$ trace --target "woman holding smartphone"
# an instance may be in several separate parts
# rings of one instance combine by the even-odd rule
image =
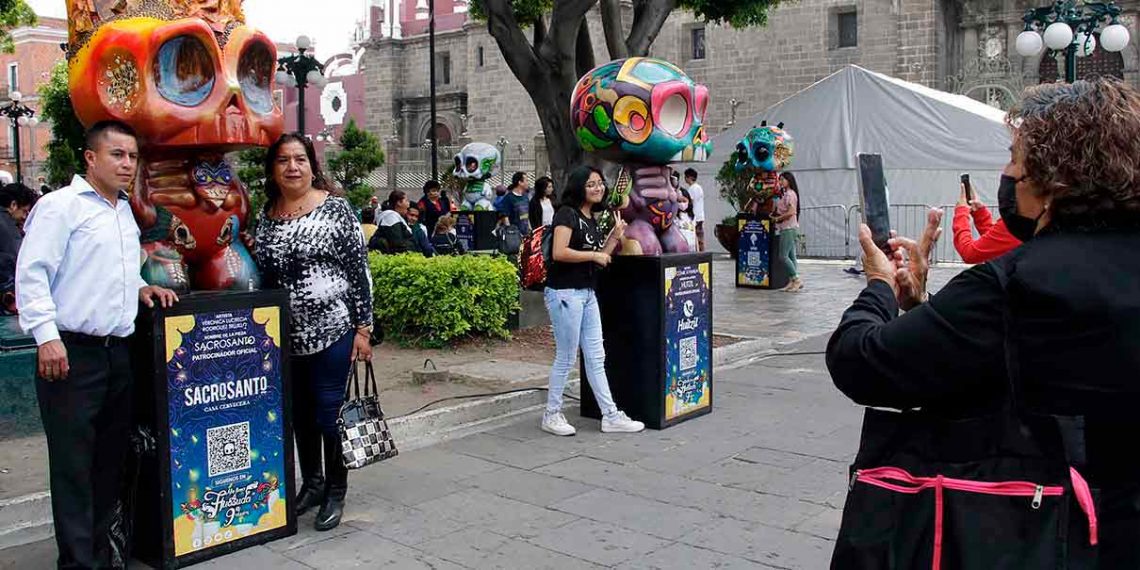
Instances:
[[[572,172],[563,197],[563,204],[555,214],[553,220],[552,262],[548,271],[545,301],[553,326],[556,343],[556,354],[549,380],[549,396],[541,427],[546,432],[561,436],[573,436],[577,431],[562,414],[563,394],[569,373],[575,364],[577,352],[581,349],[586,367],[586,375],[603,416],[601,427],[602,432],[641,432],[645,424],[630,419],[613,401],[604,367],[605,358],[600,314],[594,290],[598,273],[610,263],[612,255],[624,234],[625,222],[619,218],[608,239],[601,235],[593,214],[601,209],[606,187],[601,171],[583,165]]]

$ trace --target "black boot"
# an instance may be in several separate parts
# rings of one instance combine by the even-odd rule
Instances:
[[[323,435],[325,462],[327,478],[324,500],[317,514],[314,528],[318,531],[328,531],[338,526],[342,519],[347,488],[348,469],[344,466],[341,441],[339,434]]]
[[[306,426],[299,426],[295,433],[295,437],[302,478],[302,484],[295,499],[294,505],[295,513],[299,517],[322,503],[326,488],[325,481],[322,471],[322,446],[320,433]]]

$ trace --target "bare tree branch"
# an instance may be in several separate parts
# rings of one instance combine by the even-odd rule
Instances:
[[[534,27],[533,34],[533,46],[540,46],[544,42],[548,32],[544,17],[540,17],[534,21],[533,26]]]
[[[525,84],[528,79],[541,72],[539,59],[534,49],[528,41],[520,26],[514,16],[510,0],[484,0],[484,9],[487,15],[489,33],[494,37],[507,64],[517,78]]]
[[[611,59],[621,59],[629,57],[629,51],[623,36],[623,21],[620,0],[601,0],[602,21],[606,44]]]
[[[634,7],[634,19],[630,33],[626,43],[630,56],[645,56],[656,38],[669,15],[677,6],[677,0],[636,0]]]
[[[551,18],[549,34],[543,44],[537,47],[539,56],[553,65],[560,66],[564,70],[574,70],[574,65],[565,66],[566,61],[561,60],[574,56],[579,26],[589,9],[599,0],[559,0],[555,3]]]
[[[594,68],[596,66],[592,40],[587,19],[583,18],[579,27],[576,45],[575,63],[577,76],[581,77]]]

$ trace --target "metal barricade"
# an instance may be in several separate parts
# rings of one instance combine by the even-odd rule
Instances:
[[[801,242],[797,248],[797,254],[802,257],[815,258],[849,258],[849,226],[848,209],[840,204],[820,206],[802,207],[799,216]]]

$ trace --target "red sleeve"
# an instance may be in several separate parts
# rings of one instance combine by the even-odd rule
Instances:
[[[994,224],[989,209],[985,207],[982,207],[972,212],[974,224],[978,231],[979,235],[985,235],[992,229]]]
[[[1019,246],[1021,242],[1011,235],[1001,219],[977,239],[973,240],[969,225],[969,214],[967,206],[956,207],[953,224],[955,249],[966,263],[976,264],[985,262],[998,257]]]

